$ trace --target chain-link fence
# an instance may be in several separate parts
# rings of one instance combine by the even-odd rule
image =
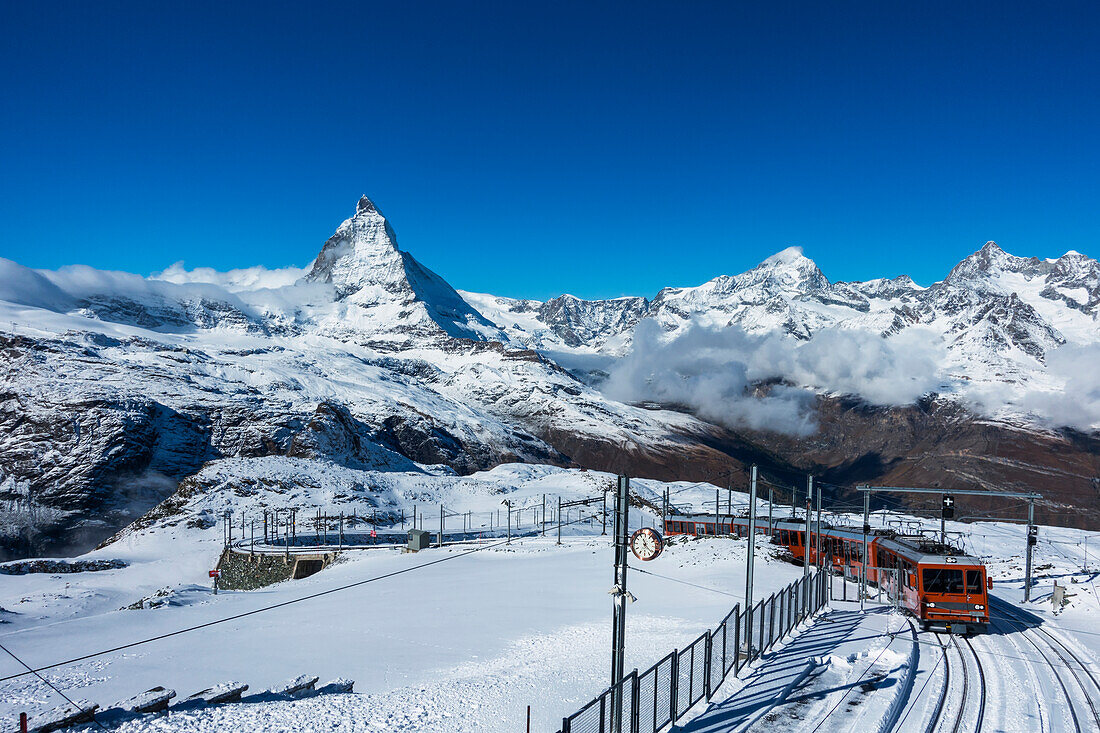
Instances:
[[[707,630],[684,649],[674,650],[644,672],[632,671],[619,683],[605,690],[574,714],[563,718],[561,733],[659,733],[674,724],[702,699],[709,699],[730,674],[736,675],[744,667],[791,632],[799,623],[822,608],[828,601],[827,573],[816,571],[757,603],[748,613],[737,604],[714,630]]]

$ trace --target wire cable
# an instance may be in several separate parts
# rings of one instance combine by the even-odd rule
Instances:
[[[427,562],[311,594],[225,617],[143,639],[36,668],[27,667],[28,671],[0,678],[0,682],[18,678],[97,657],[232,621],[328,595],[411,572],[470,555],[485,550],[509,544],[510,540],[501,540],[497,542],[476,547],[457,554],[450,555]],[[587,521],[589,516],[562,524],[563,527]],[[535,537],[516,537],[515,542],[520,542]]]
[[[22,666],[28,670],[27,674],[33,674],[46,685],[52,689],[64,699],[80,711],[90,713],[92,721],[102,730],[108,730],[100,721],[95,718],[94,709],[86,710],[68,696],[61,690],[31,667],[2,644],[0,644],[0,650],[2,650],[18,662]]]
[[[740,599],[744,597],[727,592],[667,576],[660,575],[636,566],[632,566],[631,569],[637,572],[665,580],[727,596]]]

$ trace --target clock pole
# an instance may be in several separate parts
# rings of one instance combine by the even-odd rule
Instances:
[[[621,722],[623,702],[623,691],[621,683],[624,675],[625,658],[625,632],[627,593],[627,556],[629,537],[628,511],[629,507],[629,478],[625,476],[618,476],[614,516],[615,585],[612,590],[614,601],[612,647],[611,685],[612,691],[612,726],[611,733],[622,733]]]

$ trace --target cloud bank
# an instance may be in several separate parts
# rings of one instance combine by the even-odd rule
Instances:
[[[201,267],[189,270],[184,267],[184,263],[180,260],[161,272],[151,275],[150,279],[165,281],[177,284],[199,283],[216,285],[230,292],[241,292],[265,289],[277,289],[293,285],[309,271],[309,266],[304,268],[290,267],[271,269],[260,266],[231,270],[223,272],[206,267]]]
[[[614,366],[601,389],[611,398],[627,402],[650,402],[685,405],[704,418],[732,428],[748,428],[804,436],[816,431],[812,408],[816,392],[854,394],[875,405],[906,405],[941,386],[938,364],[942,363],[942,346],[932,333],[914,328],[889,340],[870,333],[843,329],[821,330],[808,341],[798,341],[780,334],[752,335],[737,327],[718,329],[694,324],[670,340],[664,339],[658,323],[645,319],[636,328],[633,351]]]

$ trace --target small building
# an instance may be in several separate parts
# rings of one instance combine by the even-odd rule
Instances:
[[[427,531],[418,529],[411,529],[408,533],[408,550],[414,552],[429,548],[431,545],[431,533]]]

